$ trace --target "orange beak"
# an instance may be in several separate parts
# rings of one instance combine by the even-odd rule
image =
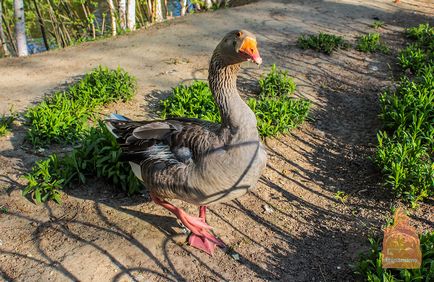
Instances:
[[[248,60],[252,60],[254,62],[259,65],[262,63],[262,59],[257,48],[257,44],[256,40],[250,37],[246,37],[243,41],[243,42],[238,52],[242,52],[245,56],[246,55]]]

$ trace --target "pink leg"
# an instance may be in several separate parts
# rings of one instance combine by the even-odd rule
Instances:
[[[208,232],[212,227],[205,223],[205,217],[206,207],[201,205],[200,210],[200,218],[190,216],[186,212],[181,209],[176,207],[170,203],[155,196],[151,194],[151,198],[156,204],[160,205],[168,210],[177,216],[181,221],[192,233],[189,238],[189,244],[208,253],[208,254],[212,255],[216,245],[223,247],[225,246],[223,242]]]
[[[214,240],[210,240],[209,238],[204,236],[200,236],[194,233],[193,233],[189,236],[189,240],[188,240],[190,245],[199,249],[203,250],[209,254],[212,255],[214,250],[216,246],[222,247],[222,249],[226,245],[220,240],[214,237]],[[199,209],[199,217],[205,224],[206,222],[206,206],[200,206]]]

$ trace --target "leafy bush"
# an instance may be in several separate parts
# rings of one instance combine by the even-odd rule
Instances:
[[[305,49],[311,49],[330,55],[334,51],[340,48],[343,49],[347,49],[350,45],[345,41],[344,41],[343,37],[334,35],[332,34],[320,33],[317,35],[303,35],[298,38],[297,43],[300,48]]]
[[[380,52],[384,53],[388,53],[389,49],[385,44],[380,42],[380,34],[378,33],[368,33],[370,34],[363,35],[358,38],[357,43],[356,49],[362,52],[370,52],[370,53],[379,51]]]
[[[4,114],[0,117],[0,136],[6,135],[9,131],[14,120],[15,120],[16,116],[13,114],[8,115]]]
[[[247,103],[255,113],[258,121],[258,129],[261,136],[265,137],[287,132],[288,130],[301,124],[307,116],[310,103],[305,100],[294,99],[289,97],[295,90],[295,84],[285,71],[278,70],[274,64],[269,73],[259,79],[260,90],[259,99],[249,99]],[[213,122],[220,122],[220,115],[208,85],[204,82],[196,81],[192,85],[188,86],[181,85],[173,89],[173,95],[161,101],[161,118],[174,117],[190,117],[204,119]]]
[[[371,27],[375,28],[376,29],[381,28],[384,24],[384,22],[380,20],[376,20],[372,23]]]
[[[296,87],[295,83],[286,71],[278,70],[274,64],[269,73],[259,79],[260,88],[259,99],[249,99],[247,103],[256,115],[258,124],[258,130],[261,136],[274,136],[280,133],[286,133],[291,129],[296,127],[303,123],[308,114],[310,102],[303,99],[295,99],[290,97],[295,91]]]
[[[434,27],[430,27],[428,23],[424,24],[420,24],[419,26],[411,28],[406,29],[406,33],[407,37],[414,40],[422,47],[426,49],[430,49],[432,51],[434,48]]]
[[[434,65],[434,28],[429,26],[429,24],[420,24],[419,26],[411,28],[406,29],[406,36],[414,41],[405,48],[399,54],[398,62],[403,70],[410,69],[413,73],[417,74],[418,70],[430,65]]]
[[[414,281],[426,282],[434,280],[434,231],[419,235],[422,254],[422,264],[420,269],[383,269],[382,266],[381,241],[370,238],[369,241],[371,245],[371,249],[368,252],[361,255],[355,267],[355,273],[361,276],[364,281],[381,282],[403,281],[407,282]]]
[[[415,73],[426,65],[428,60],[427,54],[417,44],[410,44],[404,49],[399,53],[398,62],[399,64],[404,70],[409,69],[414,73]]]
[[[189,86],[180,85],[172,89],[172,95],[160,102],[160,106],[161,110],[160,114],[162,118],[175,117],[186,117],[197,118],[213,122],[220,122],[220,116],[219,111],[215,103],[210,89],[207,83],[202,81],[196,81]]]
[[[434,65],[432,60],[419,59],[414,58],[424,58],[429,54],[428,50],[422,48],[426,36],[427,25],[407,30],[414,39],[422,41],[409,45],[406,49],[418,48],[419,56],[406,56],[406,50],[401,52],[398,59],[404,68],[403,57],[412,59],[409,65],[416,75],[413,79],[403,76],[395,91],[387,91],[380,96],[381,111],[380,115],[385,129],[377,134],[378,144],[376,156],[376,163],[382,171],[384,176],[384,184],[391,189],[395,195],[416,206],[418,201],[434,196],[434,71]]]
[[[278,70],[274,64],[273,64],[270,71],[266,76],[262,76],[259,80],[260,92],[260,97],[264,98],[269,97],[289,96],[289,95],[293,94],[296,88],[296,84],[288,74],[287,72],[282,70]]]
[[[27,110],[25,114],[29,128],[27,137],[34,146],[42,146],[51,143],[73,143],[78,141],[89,129],[88,120],[96,118],[95,111],[98,107],[119,100],[125,101],[131,99],[135,92],[136,83],[134,78],[124,71],[119,68],[116,70],[110,70],[100,67],[85,75],[83,79],[66,90],[45,98],[40,104]]]
[[[92,128],[84,135],[80,146],[64,157],[60,157],[55,154],[51,155],[47,159],[37,162],[30,172],[24,177],[29,181],[26,187],[23,191],[23,195],[32,194],[37,204],[51,199],[58,203],[61,203],[60,194],[60,190],[74,183],[78,183],[85,184],[88,178],[93,178],[95,175],[106,180],[129,194],[139,191],[140,183],[133,173],[128,163],[118,161],[122,151],[116,141],[101,121],[96,128]]]

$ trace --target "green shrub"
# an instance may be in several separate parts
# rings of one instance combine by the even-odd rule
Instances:
[[[298,38],[297,43],[300,48],[305,49],[311,49],[330,55],[334,51],[340,48],[343,49],[347,49],[350,45],[342,38],[344,37],[334,35],[332,34],[320,33],[317,35],[303,35]]]
[[[285,96],[277,98],[266,98],[256,99],[252,98],[248,100],[248,104],[255,114],[257,118],[257,123],[259,134],[264,137],[273,136],[277,135],[281,133],[285,133],[303,123],[309,112],[310,102],[306,100],[296,99]]]
[[[220,113],[215,103],[210,89],[207,83],[202,81],[195,81],[190,86],[180,85],[172,89],[172,95],[160,102],[160,106],[161,110],[160,114],[163,119],[170,117],[184,117],[197,118],[213,122],[220,122]]]
[[[384,22],[379,20],[375,20],[372,24],[371,27],[377,29],[383,27],[384,23]]]
[[[259,96],[262,98],[286,96],[293,94],[296,88],[296,84],[288,74],[287,72],[282,70],[278,70],[274,64],[273,64],[270,71],[267,75],[263,76],[259,79],[260,92]]]
[[[91,128],[83,137],[80,147],[75,148],[72,152],[61,158],[54,154],[44,160],[39,161],[25,177],[29,181],[23,192],[23,195],[31,194],[37,203],[44,202],[51,199],[60,204],[60,190],[74,183],[86,184],[87,179],[97,176],[120,188],[129,194],[139,191],[140,187],[140,183],[131,170],[129,164],[124,162],[119,161],[121,150],[115,139],[108,131],[103,123],[99,122],[97,128]]]
[[[398,62],[402,69],[406,70],[407,69],[411,70],[414,74],[415,73],[420,69],[427,65],[428,61],[428,56],[426,52],[416,44],[411,44],[406,47],[406,48],[399,52],[398,61]]]
[[[11,113],[10,115],[3,114],[0,118],[0,136],[3,136],[7,134],[11,128],[13,122],[16,118],[16,115],[15,115]]]
[[[420,24],[419,26],[411,28],[406,29],[405,31],[408,38],[415,40],[417,44],[421,47],[425,49],[431,50],[431,53],[434,49],[434,27],[430,27],[428,23],[424,24]]]
[[[418,70],[423,68],[434,64],[434,28],[429,26],[429,24],[420,24],[419,26],[411,28],[406,29],[406,36],[414,41],[406,46],[407,47],[399,53],[398,64],[405,70],[410,69],[413,73],[417,74]]]
[[[355,273],[359,275],[364,281],[381,282],[403,281],[407,282],[414,281],[426,282],[430,281],[434,281],[434,231],[429,232],[419,235],[422,254],[422,264],[420,269],[382,269],[381,240],[369,239],[371,246],[370,250],[368,252],[361,255],[355,267]]]
[[[388,53],[389,49],[384,43],[380,42],[380,34],[378,33],[368,33],[370,34],[360,36],[357,41],[357,44],[356,49],[362,52],[370,52],[370,53],[379,51],[380,52],[384,53]]]
[[[285,71],[278,70],[274,64],[267,75],[261,77],[259,81],[260,88],[259,99],[249,99],[247,103],[252,109],[256,115],[258,122],[258,130],[261,136],[272,136],[281,133],[286,133],[290,129],[295,127],[301,124],[307,116],[310,104],[307,100],[294,99],[289,97],[295,90],[295,84]],[[220,122],[220,115],[208,85],[204,82],[196,81],[192,85],[188,86],[181,85],[173,89],[173,95],[160,102],[161,110],[160,114],[162,118],[173,117],[187,117],[198,118],[214,122]]]
[[[384,125],[384,130],[377,133],[378,144],[376,156],[376,162],[383,173],[385,186],[391,189],[396,196],[410,203],[415,207],[418,201],[434,196],[434,70],[433,60],[427,60],[430,51],[425,46],[426,38],[433,35],[427,35],[427,31],[432,32],[425,24],[408,30],[407,35],[417,41],[409,45],[399,54],[398,61],[404,69],[410,68],[416,76],[411,78],[403,76],[395,91],[387,91],[380,96],[381,113],[380,117]]]
[[[94,120],[97,116],[95,112],[98,106],[102,106],[115,101],[121,100],[125,101],[131,99],[135,92],[136,84],[135,79],[121,69],[114,70],[110,70],[106,68],[100,67],[85,75],[84,78],[63,92],[59,92],[47,97],[38,105],[27,110],[25,114],[29,128],[27,136],[28,140],[35,146],[42,146],[51,143],[73,143],[78,141],[89,129],[88,120]]]

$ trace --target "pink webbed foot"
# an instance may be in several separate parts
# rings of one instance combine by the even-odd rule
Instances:
[[[216,246],[225,247],[224,243],[209,232],[212,227],[207,224],[205,219],[206,207],[201,205],[200,210],[200,217],[194,217],[189,215],[181,209],[176,207],[170,203],[155,196],[151,195],[152,198],[155,203],[160,205],[167,209],[176,215],[179,220],[183,223],[185,227],[189,229],[192,233],[189,237],[188,241],[190,245],[194,247],[204,251],[212,256],[214,250]]]
[[[211,234],[206,229],[202,231],[201,235],[194,232],[190,235],[188,241],[190,245],[194,247],[204,251],[209,254],[212,255],[216,246],[223,248],[225,247],[225,245],[222,241]],[[200,215],[199,219],[203,222],[206,223],[206,206],[201,206],[200,209]]]

